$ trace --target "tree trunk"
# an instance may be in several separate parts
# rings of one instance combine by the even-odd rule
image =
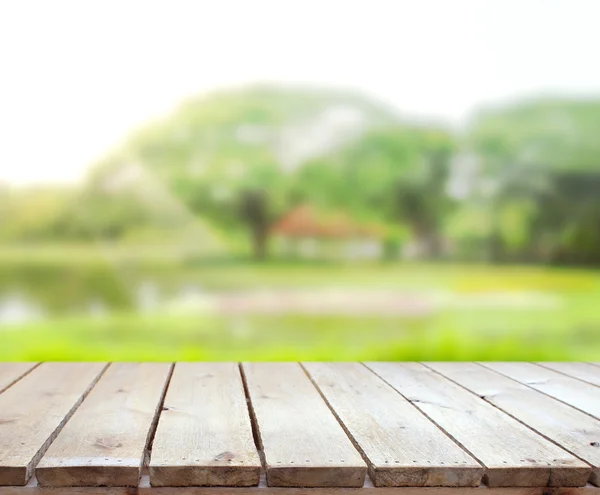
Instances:
[[[440,257],[442,253],[442,239],[437,229],[432,225],[428,225],[424,222],[412,221],[412,227],[413,235],[419,247],[420,257],[424,259],[436,259]]]
[[[261,225],[252,225],[252,242],[254,258],[258,260],[262,260],[266,259],[268,252],[268,230]]]
[[[267,254],[269,229],[270,229],[268,201],[268,197],[266,192],[262,190],[247,190],[242,192],[241,203],[241,213],[247,224],[251,233],[253,250],[255,259],[262,260],[266,258]]]

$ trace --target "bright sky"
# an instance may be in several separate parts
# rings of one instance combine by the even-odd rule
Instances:
[[[71,181],[79,179],[91,163],[147,119],[163,115],[186,97],[226,85],[268,81],[301,82],[357,88],[386,101],[405,113],[460,122],[480,103],[539,93],[590,94],[600,89],[600,70],[598,63],[600,4],[597,0],[167,0],[99,0],[91,3],[78,0],[14,0],[0,2],[0,181],[22,184],[46,181]]]

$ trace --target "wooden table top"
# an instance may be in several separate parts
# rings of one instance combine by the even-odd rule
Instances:
[[[283,494],[389,494],[409,491],[439,495],[475,493],[517,495],[579,494],[600,495],[600,363],[516,363],[512,362],[402,363],[379,362],[357,363],[44,363],[0,363],[0,495],[63,493],[70,494],[252,494],[269,492]]]

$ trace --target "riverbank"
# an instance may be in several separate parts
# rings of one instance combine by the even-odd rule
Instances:
[[[435,359],[597,360],[600,349],[600,271],[538,267],[443,264],[348,264],[285,262],[254,263],[242,260],[207,260],[148,248],[142,254],[130,248],[116,247],[99,251],[82,246],[41,250],[0,249],[0,306],[19,297],[22,318],[0,320],[0,359],[173,360],[200,359],[223,360],[302,359],[306,360]]]

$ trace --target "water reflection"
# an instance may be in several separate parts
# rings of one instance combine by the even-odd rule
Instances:
[[[25,297],[21,294],[15,292],[13,293],[5,294],[0,299],[0,324],[8,324],[27,323],[27,322],[42,318],[44,316],[44,312],[41,307]]]
[[[11,280],[4,280],[5,285],[0,287],[0,325],[25,323],[47,317],[70,315],[82,315],[94,317],[102,317],[114,312],[125,310],[134,310],[140,313],[148,313],[160,310],[171,312],[199,311],[208,309],[210,298],[200,284],[177,279],[148,278],[146,274],[129,278],[126,283],[119,283],[119,297],[115,297],[114,287],[118,285],[110,279],[115,276],[113,271],[107,270],[102,277],[94,278],[83,276],[71,277],[67,283],[65,275],[55,276],[61,283],[55,282],[44,286],[26,278],[17,277]]]
[[[260,289],[208,290],[198,283],[180,281],[174,284],[165,281],[145,279],[131,289],[133,303],[130,308],[140,313],[158,312],[179,314],[192,313],[235,315],[255,314],[272,315],[294,314],[317,315],[363,315],[397,317],[425,317],[434,315],[443,310],[550,310],[560,309],[565,301],[561,296],[549,292],[533,291],[496,291],[479,294],[457,294],[447,290],[365,289],[346,287],[299,288],[265,287]],[[0,324],[16,324],[30,321],[51,315],[76,314],[94,317],[103,317],[122,308],[113,305],[98,292],[94,293],[94,288],[87,288],[91,295],[86,304],[70,307],[68,311],[48,312],[43,299],[33,300],[17,292],[11,292],[0,296]]]
[[[147,312],[156,308],[160,301],[161,293],[157,283],[149,280],[144,280],[137,288],[135,298],[137,309],[142,312]]]

